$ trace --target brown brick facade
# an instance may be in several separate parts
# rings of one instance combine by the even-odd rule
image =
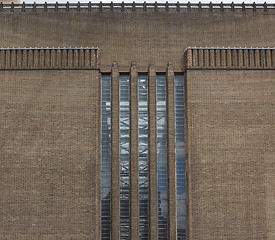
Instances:
[[[156,71],[165,71],[168,61],[172,61],[175,71],[184,71],[183,53],[186,47],[275,47],[274,5],[268,5],[265,10],[264,5],[239,5],[218,5],[203,5],[201,9],[196,5],[182,4],[179,9],[171,5],[167,10],[164,5],[149,6],[138,8],[134,12],[132,7],[123,8],[120,4],[112,7],[109,3],[101,9],[97,6],[89,10],[88,3],[78,6],[77,4],[52,6],[43,4],[38,7],[33,5],[27,7],[23,5],[15,9],[9,7],[0,9],[0,47],[98,47],[102,50],[101,61],[101,70],[109,72],[113,61],[118,61],[121,71],[129,71],[129,66],[132,61],[136,61],[138,69],[146,73],[150,62],[155,62]]]
[[[28,71],[1,71],[0,86],[1,120],[1,168],[0,179],[1,183],[0,212],[0,239],[92,239],[96,239],[97,215],[96,211],[99,207],[97,199],[96,186],[99,182],[98,166],[99,138],[98,126],[99,110],[99,72],[95,70],[88,71],[74,70],[42,70]]]
[[[111,73],[111,239],[120,240],[120,75],[128,72],[130,77],[130,202],[130,234],[132,240],[139,239],[139,154],[138,73],[148,74],[149,216],[149,236],[151,240],[158,239],[158,187],[156,88],[157,74],[166,72],[166,88],[168,215],[168,240],[177,240],[177,200],[175,112],[175,74],[184,73],[185,84],[187,204],[187,226],[188,240],[252,240],[273,240],[275,236],[274,188],[275,156],[274,148],[275,44],[274,5],[200,4],[44,4],[0,5],[0,78],[0,152],[1,156],[0,225],[0,239],[95,239],[100,240],[101,204],[100,200],[101,128],[101,73]]]
[[[258,70],[254,70],[256,65],[243,67],[246,69],[224,70],[225,66],[203,65],[206,69],[201,71],[201,67],[195,59],[198,51],[209,52],[213,50],[194,50],[187,50],[189,66],[186,72],[186,108],[187,150],[188,202],[189,239],[273,239],[274,235],[274,192],[269,188],[275,178],[274,145],[274,133],[275,72],[274,67],[259,64],[260,56],[253,59],[258,63]],[[248,55],[255,55],[254,51],[258,51],[258,56],[264,55],[265,50],[248,50]],[[238,65],[233,59],[232,65]],[[271,62],[271,59],[266,58],[267,62]]]

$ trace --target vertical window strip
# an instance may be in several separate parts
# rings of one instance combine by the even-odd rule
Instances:
[[[130,169],[130,136],[129,121],[130,117],[129,108],[129,99],[130,101],[129,94],[130,94],[129,89],[129,74],[120,75],[120,239],[126,240],[130,238],[130,183],[129,179]]]
[[[158,175],[158,239],[163,240],[168,238],[168,228],[167,219],[168,215],[167,194],[167,139],[166,116],[166,74],[158,74],[157,77],[157,153]]]
[[[148,232],[149,227],[148,223],[149,219],[148,220],[149,212],[149,195],[148,164],[148,82],[147,75],[139,75],[139,81],[138,79],[139,86],[139,90],[138,94],[139,98],[138,100],[139,132],[139,240],[145,240],[149,239]]]
[[[111,235],[111,201],[110,197],[111,185],[111,91],[111,78],[110,74],[102,74],[102,138],[101,187],[101,239],[110,239]],[[121,202],[120,216],[120,239],[129,239],[130,234],[129,221],[130,216],[129,171],[130,160],[129,151],[129,144],[130,140],[129,131],[129,75],[124,74],[120,76],[120,146],[120,204]],[[167,161],[166,95],[166,78],[165,74],[157,74],[157,150],[158,172],[158,239],[167,239]],[[138,109],[139,117],[139,189],[140,217],[139,221],[140,231],[140,239],[148,239],[148,221],[149,199],[148,176],[148,83],[147,74],[139,75],[139,105]],[[186,203],[185,180],[185,150],[184,127],[184,88],[183,75],[175,75],[176,133],[176,155],[177,197],[177,228],[178,240],[186,239]]]
[[[185,137],[184,130],[185,126],[184,115],[184,76],[181,74],[175,74],[175,92],[176,126],[176,165],[177,187],[177,230],[178,240],[182,240],[186,239],[186,193],[185,184],[186,180],[185,175]]]
[[[111,198],[110,194],[111,188],[111,78],[110,74],[103,74],[102,77],[101,98],[102,96],[101,107],[101,112],[102,110],[101,119],[102,130],[101,137],[101,196],[101,239],[106,240],[111,238]]]

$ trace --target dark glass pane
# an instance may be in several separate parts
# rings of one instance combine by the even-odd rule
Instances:
[[[167,149],[166,145],[167,145],[166,110],[166,74],[158,74],[157,77],[157,153],[158,175],[158,233],[158,239],[167,239],[167,226],[168,228],[167,221]]]
[[[139,239],[143,239],[148,237],[148,227],[149,203],[148,194],[145,195],[144,193],[148,193],[149,189],[148,188],[148,180],[149,182],[148,175],[148,84],[147,75],[141,74],[139,75],[138,84],[139,87],[138,92],[138,111],[139,145],[139,200]]]
[[[110,168],[111,160],[110,162],[111,144],[110,134],[111,132],[111,78],[110,74],[102,74],[102,92],[101,114],[102,112],[101,119],[101,124],[102,128],[101,137],[101,154],[102,152],[101,159],[102,159],[101,163],[101,176],[102,174],[101,181],[101,235],[102,235],[101,239],[110,239],[111,219],[111,214],[110,210],[111,202],[110,196],[111,184]]]
[[[129,110],[129,100],[130,102],[129,94],[130,96],[129,87],[129,74],[121,74],[120,77],[120,239],[129,239],[130,234],[129,230],[129,226],[130,218],[129,220],[130,208],[129,192],[130,190],[129,173],[130,161],[130,146],[129,144],[130,140],[129,121],[130,115]]]
[[[186,203],[185,198],[186,200],[185,191],[185,146],[184,125],[185,125],[184,118],[184,80],[182,74],[175,74],[175,94],[176,126],[176,167],[177,175],[176,173],[177,181],[177,230],[178,240],[186,239]]]

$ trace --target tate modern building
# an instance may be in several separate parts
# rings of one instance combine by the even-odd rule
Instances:
[[[0,240],[275,240],[275,38],[275,4],[233,4],[131,3],[91,3],[0,4],[0,230]]]

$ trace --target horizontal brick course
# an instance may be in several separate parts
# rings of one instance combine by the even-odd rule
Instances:
[[[5,49],[1,48],[0,51],[0,70],[27,70],[50,69],[98,69],[100,64],[99,61],[100,50],[97,48],[79,48],[81,49],[73,48],[68,49],[62,48],[31,48]]]
[[[231,48],[227,49],[213,48],[188,48],[185,52],[185,63],[186,69],[275,69],[275,48],[259,48],[255,49],[245,48]]]

